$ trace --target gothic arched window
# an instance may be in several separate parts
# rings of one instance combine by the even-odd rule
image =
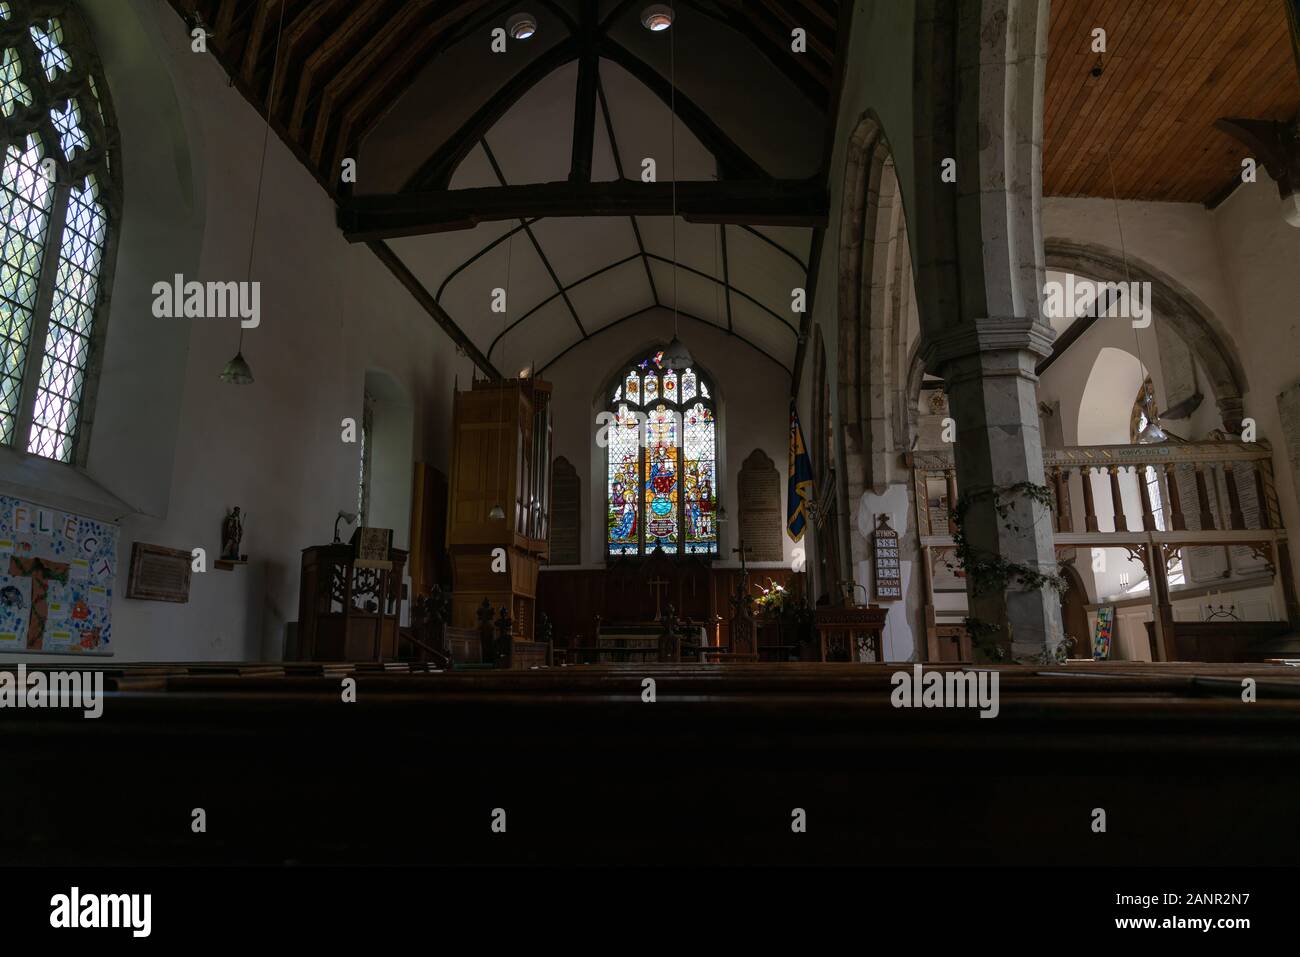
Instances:
[[[608,390],[607,457],[607,552],[609,556],[646,555],[658,550],[668,554],[718,555],[717,507],[718,495],[716,456],[717,425],[716,408],[707,379],[697,369],[676,370],[662,366],[662,350],[643,359],[631,361]]]
[[[0,331],[0,443],[61,462],[83,462],[88,432],[85,404],[92,391],[103,323],[95,320],[108,299],[103,284],[109,252],[109,231],[116,224],[119,196],[109,146],[115,139],[106,87],[88,32],[70,5],[0,2]]]

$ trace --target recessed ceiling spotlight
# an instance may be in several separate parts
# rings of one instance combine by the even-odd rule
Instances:
[[[507,31],[512,39],[525,40],[533,36],[538,29],[535,17],[528,13],[517,13],[509,18],[507,22]]]
[[[668,29],[673,23],[673,9],[666,4],[654,4],[642,11],[641,19],[644,26],[653,32],[658,32]]]

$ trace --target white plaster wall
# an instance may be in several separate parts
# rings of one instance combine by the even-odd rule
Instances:
[[[722,330],[682,318],[679,334],[702,369],[712,376],[721,422],[718,470],[722,480],[722,499],[729,519],[720,529],[720,566],[738,565],[730,551],[736,545],[738,517],[737,474],[753,448],[760,448],[772,459],[780,479],[782,516],[784,521],[787,482],[789,378],[780,367]],[[604,567],[606,452],[596,444],[597,433],[598,389],[635,353],[672,338],[672,312],[658,309],[629,321],[575,348],[540,374],[553,384],[554,457],[565,456],[579,472],[582,517],[581,556],[584,567]],[[754,567],[790,566],[797,547],[783,531],[783,561],[779,563],[750,563]]]
[[[365,388],[372,398],[371,472],[367,522],[373,527],[393,528],[393,547],[407,549],[410,543],[410,513],[412,492],[414,431],[413,410],[409,398],[395,379],[387,374],[371,370],[364,375]],[[343,510],[355,511],[353,506]]]
[[[1127,253],[1159,269],[1193,293],[1209,308],[1231,340],[1248,378],[1243,403],[1245,415],[1257,421],[1259,437],[1273,443],[1276,487],[1285,526],[1295,534],[1300,528],[1300,495],[1286,461],[1276,396],[1300,378],[1300,231],[1283,222],[1276,186],[1262,170],[1258,183],[1241,186],[1213,212],[1197,204],[1121,202],[1119,209]],[[1048,198],[1042,203],[1045,235],[1120,249],[1115,204],[1109,200]],[[1203,385],[1207,399],[1189,426],[1198,431],[1208,424],[1212,399]],[[1300,588],[1300,568],[1294,543],[1291,549]],[[1151,355],[1143,341],[1143,357]],[[1093,337],[1101,322],[1084,338]],[[1051,376],[1065,359],[1048,371]],[[1062,383],[1057,394],[1068,391]]]
[[[88,5],[122,126],[126,208],[89,469],[124,500],[157,515],[130,514],[123,520],[113,609],[115,654],[125,660],[248,660],[280,657],[286,623],[297,619],[300,549],[329,542],[337,509],[355,509],[359,449],[340,440],[342,418],[360,418],[365,370],[385,370],[410,402],[412,456],[446,469],[454,373],[469,381],[468,363],[367,248],[346,244],[335,224],[332,202],[275,135],[271,135],[252,279],[262,281],[262,326],[246,331],[243,350],[257,381],[243,388],[223,384],[216,377],[235,350],[239,328],[230,320],[158,320],[149,314],[151,284],[178,271],[198,280],[243,280],[245,275],[264,124],[210,56],[191,53],[181,20],[160,3],[93,0]],[[187,605],[124,599],[131,543],[139,540],[218,556],[220,526],[227,507],[244,509],[246,567],[194,575]],[[158,102],[173,99],[184,120],[185,139],[160,155],[144,147]],[[203,170],[186,194],[188,158]],[[406,539],[406,521],[393,521],[399,541]],[[41,501],[42,488],[32,488],[28,497]]]
[[[1273,443],[1276,492],[1281,505],[1284,523],[1291,535],[1290,552],[1300,590],[1300,493],[1294,472],[1288,465],[1276,396],[1300,380],[1300,230],[1283,222],[1279,196],[1273,183],[1262,170],[1259,183],[1239,187],[1215,212],[1216,242],[1243,323],[1235,341],[1250,384],[1244,403],[1245,414],[1257,420],[1259,435]]]
[[[917,635],[922,634],[918,626],[916,602],[919,571],[915,548],[916,521],[906,485],[896,484],[888,487],[884,494],[864,493],[853,516],[852,533],[869,543],[879,514],[889,515],[890,525],[900,536],[899,560],[901,583],[904,600],[879,603],[888,609],[883,637],[885,661],[917,661]],[[855,581],[866,589],[857,591],[857,600],[862,603],[867,596],[874,604],[874,568],[871,560],[858,561],[854,570]],[[913,548],[905,547],[910,538]]]

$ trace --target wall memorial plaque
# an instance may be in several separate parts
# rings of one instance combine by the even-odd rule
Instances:
[[[738,479],[739,537],[750,550],[746,558],[751,561],[779,561],[783,560],[782,535],[784,520],[781,504],[780,476],[773,461],[760,449],[755,449],[743,463]]]
[[[142,542],[134,542],[132,549],[126,596],[131,599],[188,603],[193,557],[190,552]]]
[[[875,597],[877,601],[893,601],[902,599],[901,572],[899,562],[899,540],[898,533],[889,527],[888,516],[881,514],[878,519],[878,524],[873,534],[873,576]]]
[[[581,524],[580,501],[580,484],[576,469],[565,457],[559,457],[553,462],[549,538],[549,565],[575,565],[580,563],[580,542]]]

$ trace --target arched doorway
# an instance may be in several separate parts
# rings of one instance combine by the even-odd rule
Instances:
[[[1091,637],[1086,607],[1089,602],[1089,597],[1081,577],[1071,564],[1062,564],[1061,573],[1067,583],[1067,587],[1061,596],[1061,609],[1062,621],[1065,637],[1075,639],[1075,644],[1069,655],[1075,658],[1092,658]]]

